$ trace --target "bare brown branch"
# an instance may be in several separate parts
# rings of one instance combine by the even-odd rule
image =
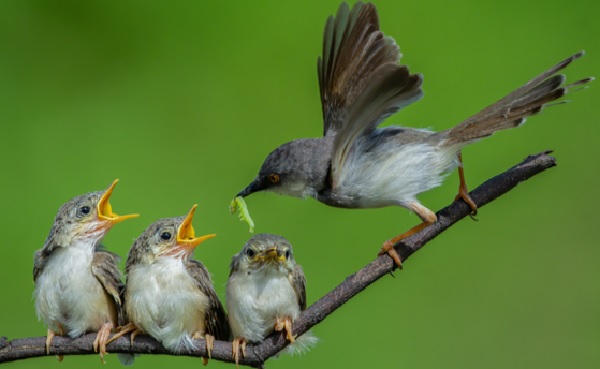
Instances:
[[[347,278],[330,292],[309,307],[294,324],[294,335],[301,335],[313,326],[319,323],[347,301],[383,276],[393,271],[396,266],[389,256],[385,255],[379,257]],[[481,207],[514,188],[520,183],[545,170],[556,165],[556,160],[545,152],[527,158],[522,162],[503,173],[485,182],[469,194],[477,205]],[[465,203],[461,201],[452,204],[437,212],[438,221],[416,234],[397,244],[396,248],[404,261],[428,242],[457,222],[469,215],[471,208]],[[34,357],[45,356],[45,337],[38,337],[9,340],[3,337],[0,340],[0,363]],[[288,343],[283,333],[277,332],[258,344],[248,345],[246,357],[239,363],[258,368],[263,367],[265,361],[283,349]],[[108,345],[108,351],[114,353],[159,354],[177,355],[166,350],[155,339],[141,335],[136,337],[134,344],[130,346],[129,337],[122,337]],[[74,340],[63,337],[55,337],[50,350],[51,355],[74,355],[93,354],[92,343],[96,335],[90,334]],[[216,341],[212,353],[212,359],[228,362],[232,362],[231,342]],[[205,345],[199,345],[194,352],[183,352],[178,355],[195,356],[206,356]]]

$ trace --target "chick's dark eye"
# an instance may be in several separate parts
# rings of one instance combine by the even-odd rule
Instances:
[[[291,250],[287,250],[285,254],[286,259],[289,259],[291,254],[290,251]]]
[[[246,255],[250,257],[252,257],[256,254],[255,253],[252,249],[248,248],[246,251]]]
[[[84,214],[89,214],[91,212],[91,208],[88,206],[82,206],[80,209],[81,213]]]
[[[166,240],[170,240],[172,236],[170,232],[162,232],[160,235],[161,239]]]
[[[280,182],[280,178],[278,174],[274,173],[270,174],[269,174],[267,178],[270,183],[274,184],[278,184]]]

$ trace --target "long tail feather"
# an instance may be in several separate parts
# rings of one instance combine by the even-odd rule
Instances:
[[[492,134],[497,131],[513,128],[523,124],[528,116],[537,114],[546,106],[568,93],[569,88],[581,86],[593,80],[592,77],[582,79],[568,85],[563,85],[566,79],[564,75],[556,75],[557,72],[565,68],[573,61],[583,56],[585,52],[581,51],[557,64],[553,67],[542,73],[494,104],[489,106],[451,129],[440,133],[444,138],[441,145],[467,144]]]

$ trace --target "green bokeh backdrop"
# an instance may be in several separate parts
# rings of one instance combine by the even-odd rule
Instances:
[[[117,225],[104,240],[109,249],[125,256],[133,240],[156,218],[184,215],[195,202],[199,204],[194,225],[198,233],[217,233],[219,237],[203,244],[196,254],[213,273],[218,293],[223,297],[230,258],[248,238],[247,228],[227,212],[230,199],[252,179],[265,156],[276,146],[293,138],[319,136],[321,129],[316,64],[325,18],[337,10],[339,0],[282,2],[118,1],[33,1],[7,0],[0,2],[0,144],[2,245],[0,256],[2,307],[0,334],[13,338],[44,335],[45,327],[36,318],[32,300],[32,254],[42,246],[58,207],[76,194],[106,188],[115,177],[121,180],[112,199],[115,212],[140,212],[142,217]],[[600,362],[600,245],[597,234],[600,132],[597,116],[600,86],[593,84],[590,89],[571,95],[572,103],[548,109],[516,131],[504,132],[464,150],[467,180],[472,188],[531,154],[554,148],[559,166],[544,173],[480,210],[479,221],[462,221],[409,260],[396,278],[386,277],[346,304],[313,330],[322,340],[312,352],[300,357],[281,357],[266,364],[269,368],[338,367],[475,368],[593,368]],[[377,0],[383,30],[397,40],[412,71],[424,73],[426,98],[385,122],[443,130],[471,115],[551,65],[583,48],[589,55],[568,67],[569,80],[597,74],[600,61],[600,1],[415,1]],[[405,209],[346,210],[326,207],[311,199],[305,201],[268,194],[256,194],[247,199],[258,232],[279,233],[291,240],[308,279],[308,299],[310,304],[350,274],[373,259],[382,241],[419,222]],[[60,366],[52,357],[15,362],[13,368],[100,366],[97,356],[67,357]],[[452,201],[458,181],[453,173],[442,187],[420,197],[425,205],[436,210]],[[164,364],[198,368],[199,359],[146,355],[136,360],[137,367],[157,368]],[[110,366],[119,366],[116,355],[107,356]],[[211,361],[212,369],[227,365]]]

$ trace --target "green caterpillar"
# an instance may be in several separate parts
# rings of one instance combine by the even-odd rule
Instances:
[[[249,232],[253,234],[254,224],[251,218],[248,211],[244,198],[241,196],[236,196],[231,202],[229,208],[232,214],[239,210],[238,215],[240,221],[246,222],[249,226]]]

